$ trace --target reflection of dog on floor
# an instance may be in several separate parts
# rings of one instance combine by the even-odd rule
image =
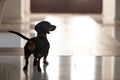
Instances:
[[[52,25],[48,22],[47,21],[43,21],[39,23],[35,26],[35,30],[37,31],[37,37],[34,37],[30,39],[26,37],[20,33],[13,31],[8,31],[15,34],[19,36],[28,41],[24,47],[24,53],[26,62],[24,67],[23,70],[27,70],[29,61],[28,60],[31,54],[35,55],[34,56],[34,60],[33,65],[36,66],[37,66],[37,70],[40,71],[41,71],[40,65],[40,61],[41,57],[45,57],[43,59],[43,63],[46,65],[48,65],[48,63],[46,59],[47,57],[50,45],[47,39],[47,32],[49,35],[50,32],[48,31],[54,31],[56,27],[57,26]]]

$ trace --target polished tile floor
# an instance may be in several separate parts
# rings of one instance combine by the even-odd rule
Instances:
[[[62,14],[51,14],[47,15],[40,14],[36,15],[33,15],[30,23],[3,23],[1,27],[0,28],[0,38],[1,36],[0,45],[0,80],[120,80],[120,67],[119,69],[120,63],[120,53],[119,55],[120,49],[120,42],[119,44],[120,39],[119,34],[120,29],[118,23],[114,24],[109,24],[99,23],[98,19],[94,19],[90,16],[92,15],[88,15]],[[33,56],[32,55],[29,61],[30,61],[29,68],[28,72],[24,72],[22,69],[24,65],[24,62],[23,47],[25,43],[24,40],[13,34],[8,33],[7,31],[10,30],[15,30],[20,32],[24,34],[29,37],[37,35],[33,29],[35,25],[38,21],[43,21],[41,20],[45,20],[49,21],[57,26],[57,29],[49,35],[48,36],[51,46],[49,53],[48,60],[50,64],[48,66],[44,66],[41,60],[41,64],[42,72],[38,72],[33,68],[32,64],[33,60]]]

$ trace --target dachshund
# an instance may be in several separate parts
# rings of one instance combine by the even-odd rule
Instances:
[[[40,64],[40,60],[43,56],[43,61],[44,65],[48,65],[49,64],[47,60],[47,58],[50,46],[49,42],[47,38],[47,34],[50,34],[50,31],[54,31],[56,28],[56,26],[51,24],[50,22],[46,21],[42,21],[38,23],[35,27],[36,28],[34,28],[37,33],[37,36],[36,37],[28,38],[22,34],[18,32],[14,31],[10,31],[8,32],[13,33],[21,37],[26,40],[27,40],[27,42],[24,47],[24,54],[26,62],[24,67],[23,70],[26,71],[27,71],[29,62],[28,60],[31,54],[33,54],[34,58],[33,66],[37,66],[37,71],[40,72],[41,72]]]

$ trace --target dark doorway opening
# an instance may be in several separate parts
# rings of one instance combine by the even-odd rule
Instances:
[[[102,0],[31,0],[31,13],[102,13]]]

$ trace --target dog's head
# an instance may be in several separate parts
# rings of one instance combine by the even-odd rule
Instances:
[[[54,31],[56,28],[57,27],[53,25],[49,23],[51,22],[45,21],[41,21],[43,22],[38,23],[35,27],[34,29],[40,34],[44,34],[49,33],[47,34],[51,33],[48,31]]]

